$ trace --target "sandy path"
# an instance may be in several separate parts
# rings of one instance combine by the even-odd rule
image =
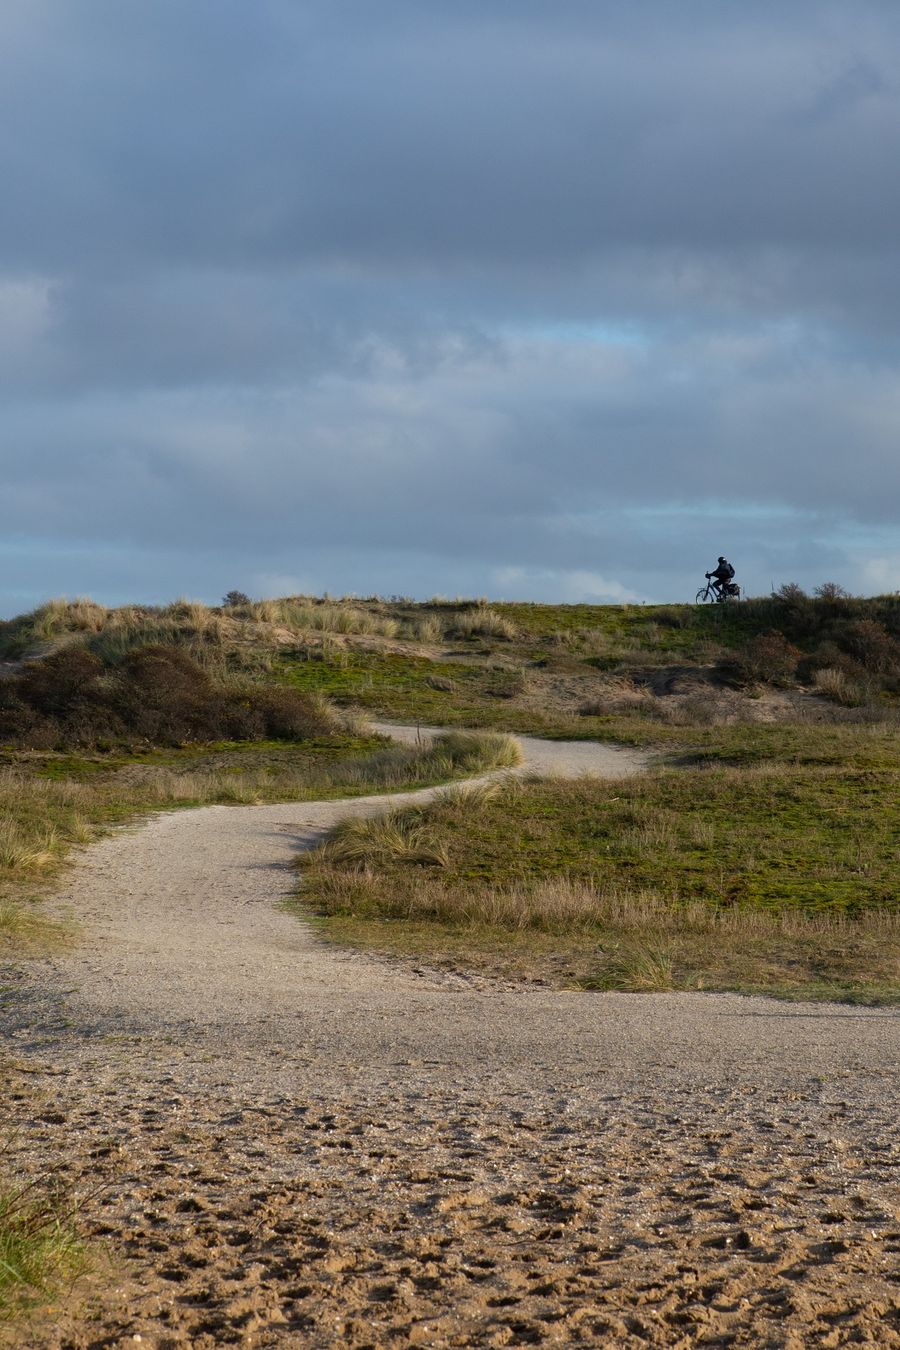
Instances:
[[[5,1109],[8,1123],[30,1117],[36,1068],[48,1072],[45,1105],[17,1144],[25,1170],[39,1172],[52,1152],[75,1183],[106,1174],[110,1189],[84,1206],[90,1231],[110,1235],[129,1258],[118,1303],[101,1287],[20,1343],[51,1346],[152,1345],[622,1344],[627,1345],[900,1345],[900,1191],[893,1093],[900,1025],[895,1013],[698,995],[621,996],[514,990],[335,951],[276,907],[295,881],[289,863],[344,815],[383,811],[387,798],[258,807],[216,807],[162,815],[89,849],[59,900],[84,923],[89,940],[24,983],[3,1018],[23,1075],[11,1075]],[[523,740],[527,771],[621,775],[642,768],[641,755],[590,744]]]
[[[278,902],[293,892],[297,877],[291,866],[300,850],[316,845],[340,818],[377,814],[396,802],[427,802],[440,788],[408,793],[322,802],[243,807],[216,806],[158,815],[137,828],[118,831],[88,851],[57,904],[87,926],[91,938],[55,965],[60,980],[70,987],[69,1006],[79,1016],[109,1030],[214,1026],[236,1033],[249,1025],[254,1036],[277,1037],[279,1020],[287,1018],[291,1043],[296,1044],[298,1018],[333,1020],[335,1040],[328,1053],[339,1053],[350,1038],[369,1035],[365,1022],[336,1023],[357,1009],[366,1015],[382,1004],[401,1020],[405,1013],[399,995],[419,1000],[421,980],[401,967],[344,954],[317,941],[302,923],[277,909]],[[591,743],[542,742],[521,737],[525,763],[514,773],[547,772],[570,776],[591,772],[613,777],[640,770],[647,756]],[[436,729],[378,726],[408,744],[433,735]],[[426,1044],[432,1032],[416,1020],[416,1033]],[[433,1033],[439,1036],[446,1025],[442,1018]]]

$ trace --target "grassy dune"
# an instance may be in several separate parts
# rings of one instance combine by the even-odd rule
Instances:
[[[652,773],[630,781],[518,782],[475,794],[448,792],[434,806],[401,812],[380,821],[348,823],[304,863],[297,905],[318,916],[325,933],[339,941],[469,964],[586,989],[733,989],[793,996],[900,1002],[900,751],[885,739],[879,746],[878,768],[844,762],[769,762],[742,769],[721,767]]]
[[[791,585],[766,598],[729,606],[579,606],[301,597],[209,607],[185,600],[163,607],[104,608],[89,601],[53,601],[0,627],[0,658],[11,661],[84,648],[122,685],[135,650],[153,644],[183,651],[227,697],[279,708],[276,698],[252,691],[284,686],[349,719],[343,732],[292,744],[198,745],[110,745],[101,755],[8,753],[0,781],[0,897],[13,898],[52,875],[71,848],[118,819],[183,803],[337,795],[432,782],[477,771],[467,757],[438,750],[439,762],[360,740],[358,714],[378,713],[399,719],[654,746],[679,770],[616,789],[550,784],[508,793],[485,811],[417,817],[404,861],[390,856],[407,826],[393,819],[382,827],[381,845],[349,836],[312,864],[306,893],[322,912],[331,935],[388,946],[454,951],[577,983],[628,982],[611,951],[631,949],[640,931],[659,957],[656,979],[684,986],[868,990],[874,996],[893,997],[897,778],[900,717],[900,596],[855,599],[826,584],[811,598]],[[752,925],[759,958],[752,972],[741,960],[740,924]],[[0,923],[8,944],[26,942],[20,914]],[[560,922],[577,895],[578,918]],[[542,907],[558,917],[544,925],[535,917]]]
[[[813,694],[806,715],[824,721],[879,720],[896,715],[900,680],[900,597],[854,599],[827,585],[813,598],[788,585],[771,597],[729,606],[559,606],[435,600],[428,603],[301,597],[211,607],[183,600],[164,607],[131,606],[109,610],[90,601],[51,601],[34,612],[0,624],[0,659],[12,660],[77,644],[115,667],[133,648],[154,643],[181,648],[219,681],[278,683],[382,715],[550,734],[675,744],[689,742],[692,728],[755,720],[751,706],[724,708],[723,693],[794,687]],[[659,696],[658,679],[675,667],[696,673],[694,704]]]
[[[445,782],[518,762],[509,730],[656,747],[665,758],[662,770],[627,781],[516,781],[450,788],[429,807],[344,823],[323,847],[302,859],[294,908],[332,942],[558,986],[592,990],[738,990],[790,997],[900,1004],[900,596],[854,600],[827,586],[812,598],[786,586],[773,597],[736,606],[575,606],[291,598],[210,607],[190,601],[109,609],[87,600],[51,602],[0,626],[0,716],[12,730],[0,748],[0,959],[39,954],[74,937],[34,906],[79,847],[142,813],[184,806],[343,797]],[[0,1184],[0,1322],[51,1293],[84,1262],[66,1206],[51,1193]],[[189,713],[194,695],[233,720],[238,704],[265,712],[254,740],[212,740],[213,721],[145,724],[143,696],[127,698],[142,647],[175,651],[198,668],[178,686]],[[448,727],[433,747],[398,748],[368,733],[364,716],[373,713]],[[55,660],[78,694],[53,710],[40,680]],[[308,703],[306,723],[284,721],[300,694]],[[119,720],[106,737],[100,712],[105,697]],[[159,706],[171,708],[170,686],[159,683]],[[262,739],[282,724],[284,739]]]

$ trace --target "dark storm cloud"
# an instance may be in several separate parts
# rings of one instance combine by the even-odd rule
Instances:
[[[83,559],[91,544],[139,560],[167,591],[205,586],[224,555],[254,577],[308,575],[333,588],[452,589],[515,584],[678,595],[726,527],[767,586],[773,561],[810,578],[829,562],[851,582],[900,585],[895,503],[900,495],[900,254],[900,13],[888,3],[642,3],[367,2],[12,0],[0,18],[0,374],[5,523],[33,558],[49,558],[47,538],[73,551],[54,589],[98,587]],[[860,548],[857,525],[880,532]]]
[[[897,46],[900,18],[887,5],[765,5],[566,5],[557,7],[429,5],[169,3],[34,5],[36,19],[6,45],[2,103],[7,134],[3,249],[21,267],[109,268],[132,263],[295,266],[310,262],[434,271],[443,266],[547,265],[569,272],[614,246],[679,247],[691,253],[747,246],[892,247],[900,193]]]

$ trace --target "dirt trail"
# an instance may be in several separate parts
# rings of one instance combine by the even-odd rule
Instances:
[[[336,1006],[367,1011],[369,996],[403,1015],[396,997],[407,990],[417,996],[421,981],[400,966],[348,956],[317,941],[308,928],[276,907],[297,885],[292,865],[299,851],[316,845],[340,818],[377,814],[396,802],[426,802],[442,788],[333,801],[241,807],[217,806],[160,814],[136,828],[118,831],[87,852],[57,904],[88,928],[89,939],[55,965],[60,979],[73,989],[68,1004],[73,1013],[107,1029],[182,1029],[213,1025],[239,1034],[242,1027],[270,1038],[279,1019],[288,1018],[292,1043],[296,1040],[297,1016],[330,1017]],[[516,773],[538,772],[574,776],[588,771],[614,777],[635,772],[645,765],[647,756],[591,743],[538,742],[522,737],[524,764]],[[405,742],[431,738],[435,728],[379,727]],[[346,1035],[366,1037],[365,1024],[336,1030],[335,1051],[344,1045]]]
[[[217,807],[167,814],[110,837],[88,850],[59,900],[86,926],[80,948],[40,965],[2,1014],[16,1063],[5,1093],[5,1122],[33,1121],[15,1140],[23,1170],[38,1173],[51,1155],[78,1191],[100,1175],[110,1184],[84,1201],[85,1225],[126,1256],[113,1296],[97,1276],[52,1321],[32,1326],[18,1343],[49,1346],[178,1345],[314,1346],[592,1344],[642,1345],[900,1345],[900,1193],[893,1082],[900,1045],[900,1021],[894,1013],[703,995],[593,995],[508,988],[344,953],[323,945],[276,904],[293,886],[292,860],[343,816],[383,810],[392,797],[258,807]],[[523,739],[526,771],[614,775],[638,771],[646,760],[635,752]],[[34,1121],[34,1082],[47,1084]]]

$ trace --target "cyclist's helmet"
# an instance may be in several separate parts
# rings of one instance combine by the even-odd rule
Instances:
[[[718,558],[718,562],[725,562],[726,560],[721,554]]]

